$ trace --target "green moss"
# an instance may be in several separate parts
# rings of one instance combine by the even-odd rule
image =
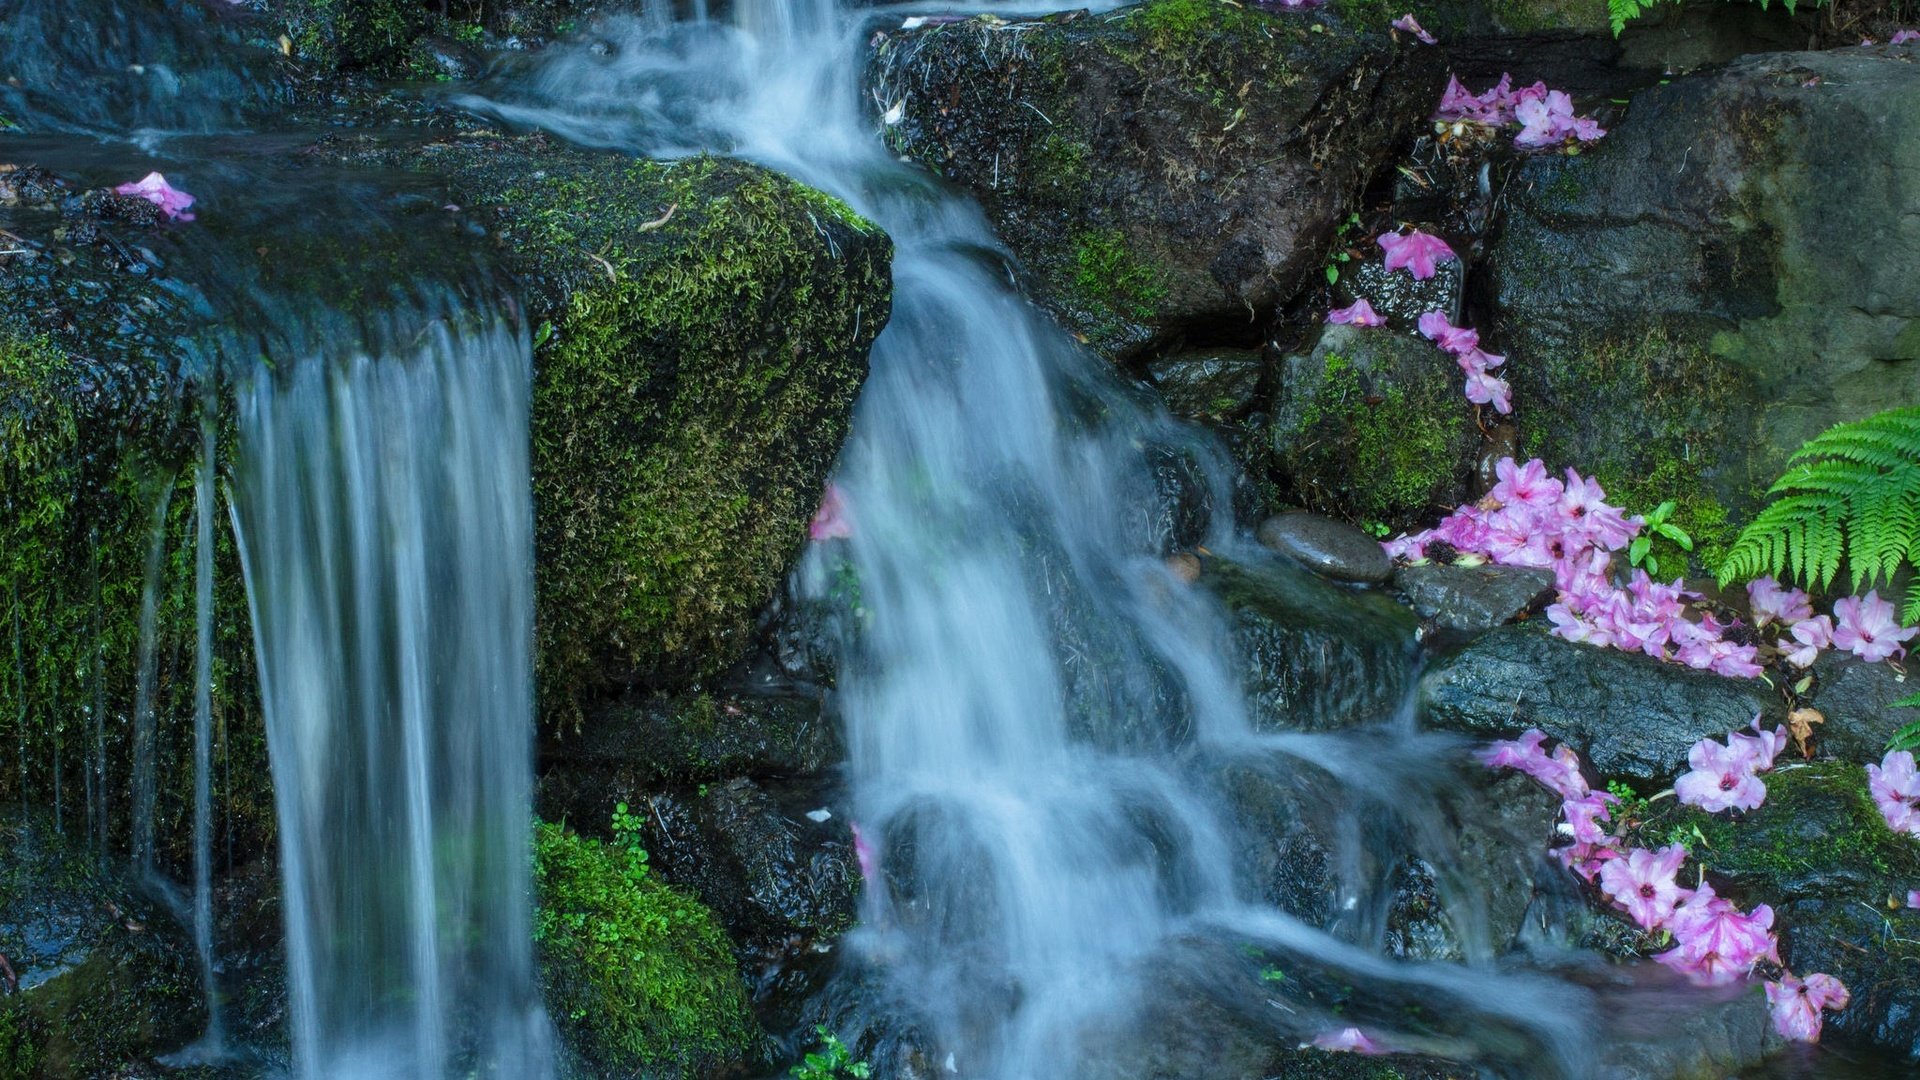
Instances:
[[[1158,303],[1167,296],[1163,275],[1148,262],[1139,257],[1125,233],[1116,227],[1083,231],[1078,235],[1074,247],[1074,286],[1083,297],[1111,308],[1126,317],[1139,322],[1152,318]]]
[[[1654,329],[1623,341],[1593,341],[1552,361],[1518,359],[1512,366],[1516,415],[1522,434],[1522,451],[1557,468],[1572,466],[1597,478],[1614,502],[1634,512],[1644,512],[1671,498],[1679,504],[1671,520],[1694,538],[1693,570],[1711,572],[1737,535],[1741,515],[1756,505],[1758,493],[1746,483],[1741,462],[1720,460],[1726,447],[1748,448],[1751,412],[1750,385],[1733,365],[1665,331]],[[1685,553],[1664,541],[1656,550],[1663,567],[1684,565]],[[1594,402],[1619,403],[1622,407],[1595,410]]]
[[[1610,29],[1607,5],[1603,0],[1492,0],[1489,8],[1499,29],[1509,33],[1522,33],[1552,30],[1583,30],[1596,32]]]
[[[1459,483],[1465,440],[1470,431],[1463,403],[1447,383],[1445,371],[1420,371],[1411,377],[1388,377],[1364,369],[1339,352],[1328,352],[1297,417],[1276,426],[1274,450],[1301,501],[1316,510],[1360,523],[1400,528],[1422,520],[1452,496]]]
[[[1157,0],[1129,10],[1129,26],[1155,50],[1183,54],[1192,54],[1205,50],[1219,35],[1237,35],[1259,31],[1266,18],[1249,7],[1216,0]]]
[[[1870,797],[1863,768],[1849,763],[1825,762],[1806,767],[1778,771],[1767,776],[1768,797],[1763,805],[1740,820],[1688,810],[1681,826],[1698,828],[1706,843],[1694,846],[1694,855],[1711,869],[1772,897],[1820,890],[1802,883],[1834,883],[1836,874],[1880,878],[1887,888],[1920,878],[1920,844],[1891,830]],[[1858,889],[1847,883],[1841,890],[1849,894]]]
[[[1034,194],[1058,205],[1075,206],[1083,200],[1092,178],[1092,147],[1086,142],[1064,135],[1050,132],[1035,145],[1030,165],[1031,173],[1029,181]]]
[[[536,879],[538,894],[535,931],[549,1009],[574,1049],[604,1072],[626,1076],[707,1075],[752,1057],[759,1036],[728,940],[705,907],[689,896],[663,884],[605,844],[567,831],[563,826],[543,823],[536,826]]]

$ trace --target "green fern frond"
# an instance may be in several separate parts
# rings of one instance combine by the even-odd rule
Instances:
[[[1789,577],[1811,587],[1827,588],[1846,564],[1854,590],[1890,581],[1902,565],[1920,565],[1920,408],[1900,408],[1828,429],[1791,455],[1789,467],[1767,492],[1774,498],[1741,533],[1719,568],[1721,584],[1762,576]],[[1914,589],[1902,617],[1909,623],[1920,617],[1920,589]]]

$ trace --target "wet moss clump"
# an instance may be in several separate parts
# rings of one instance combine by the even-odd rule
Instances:
[[[535,869],[538,898],[535,933],[548,1009],[570,1047],[600,1074],[651,1077],[707,1075],[755,1057],[760,1037],[728,940],[703,904],[653,877],[631,850],[580,836],[561,825],[541,823],[535,829]]]
[[[1271,431],[1271,448],[1278,475],[1291,496],[1304,506],[1381,531],[1416,527],[1463,500],[1479,441],[1470,406],[1461,394],[1453,364],[1423,343],[1385,330],[1330,329],[1311,356],[1288,358]]]
[[[1920,880],[1920,843],[1892,831],[1872,800],[1863,768],[1850,763],[1823,762],[1803,767],[1780,769],[1766,776],[1767,797],[1762,806],[1736,820],[1728,815],[1710,815],[1691,809],[1680,815],[1679,832],[1697,831],[1704,843],[1693,845],[1695,855],[1715,873],[1739,885],[1759,900],[1772,903],[1815,896],[1858,896],[1874,903],[1897,890],[1902,899],[1913,881]]]
[[[803,543],[866,373],[867,351],[889,316],[891,243],[843,203],[757,166],[703,157],[668,164],[559,147],[538,136],[511,139],[482,135],[398,147],[369,137],[325,148],[353,163],[405,167],[439,179],[443,199],[483,226],[504,266],[522,282],[536,349],[532,418],[539,668],[543,714],[577,721],[583,703],[612,688],[683,686],[723,671],[746,651],[755,613],[771,599]]]

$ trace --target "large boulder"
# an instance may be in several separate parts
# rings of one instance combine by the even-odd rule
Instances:
[[[874,49],[867,74],[891,145],[978,196],[1000,236],[1031,272],[1044,304],[1103,353],[1123,357],[1181,331],[1254,343],[1262,330],[1257,318],[1317,274],[1338,222],[1398,141],[1425,117],[1445,81],[1441,54],[1403,36],[1356,30],[1325,14],[1274,13],[1217,0],[1157,0],[1096,15],[1081,12],[1015,25],[991,18],[888,31]]]
[[[1602,775],[1647,780],[1671,776],[1683,769],[1689,748],[1699,740],[1747,727],[1758,714],[1769,726],[1785,718],[1781,699],[1760,681],[1732,679],[1624,651],[1569,642],[1527,624],[1495,628],[1432,667],[1423,679],[1420,692],[1424,720],[1431,726],[1491,738],[1507,738],[1534,727],[1571,746]]]
[[[1640,510],[1672,497],[1710,567],[1792,449],[1827,426],[1920,398],[1920,297],[1911,286],[1920,270],[1920,227],[1906,210],[1920,197],[1919,69],[1903,46],[1749,56],[1713,73],[1675,79],[1642,92],[1600,145],[1579,155],[1530,157],[1509,186],[1509,213],[1489,256],[1485,294],[1491,339],[1513,358],[1507,368],[1526,453],[1593,471],[1616,500]]]

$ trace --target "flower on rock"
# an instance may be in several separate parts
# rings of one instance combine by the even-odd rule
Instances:
[[[1835,602],[1833,641],[1834,647],[1846,649],[1867,662],[1877,662],[1905,652],[1902,644],[1920,633],[1920,628],[1900,627],[1894,616],[1893,604],[1879,598],[1876,591],[1870,591],[1865,598],[1848,597]]]
[[[1674,911],[1667,924],[1678,945],[1654,959],[1688,976],[1695,984],[1710,986],[1727,985],[1745,976],[1762,960],[1779,963],[1777,938],[1772,930],[1774,915],[1769,905],[1759,905],[1750,913],[1741,913],[1733,903],[1717,895],[1710,884],[1702,882]]]
[[[814,542],[838,538],[850,538],[853,534],[851,523],[848,519],[843,493],[837,484],[829,483],[826,487],[821,504],[809,525],[809,536]]]
[[[1920,836],[1920,779],[1913,754],[1907,750],[1887,753],[1879,765],[1866,765],[1870,794],[1891,829]]]
[[[1547,736],[1538,729],[1530,729],[1518,739],[1493,742],[1478,755],[1480,762],[1491,768],[1510,767],[1524,773],[1567,800],[1582,799],[1589,795],[1590,788],[1582,773],[1578,754],[1569,747],[1561,744],[1550,756],[1542,747]]]
[[[1326,321],[1331,324],[1349,324],[1366,327],[1376,327],[1385,325],[1386,319],[1377,313],[1365,298],[1360,298],[1348,307],[1332,310],[1328,313]]]
[[[193,221],[196,215],[186,212],[196,201],[193,195],[172,187],[163,175],[156,170],[138,181],[121,184],[113,189],[117,194],[145,199],[159,206],[170,220]]]
[[[1777,622],[1783,625],[1794,624],[1813,617],[1813,609],[1807,593],[1797,588],[1784,588],[1773,577],[1763,577],[1750,582],[1747,587],[1754,626],[1758,628]]]
[[[1358,1053],[1364,1055],[1378,1055],[1388,1052],[1377,1043],[1356,1027],[1348,1027],[1336,1032],[1324,1032],[1315,1036],[1311,1045],[1323,1050]]]
[[[1537,510],[1555,506],[1563,490],[1561,482],[1550,475],[1541,461],[1534,459],[1523,465],[1516,464],[1510,456],[1496,463],[1495,470],[1497,481],[1490,494],[1505,506],[1526,506]]]
[[[1481,371],[1469,374],[1466,383],[1466,396],[1469,401],[1478,404],[1491,404],[1497,413],[1504,415],[1512,412],[1510,385],[1504,380]]]
[[[1812,665],[1820,652],[1833,645],[1834,624],[1829,616],[1821,615],[1794,623],[1789,632],[1797,647],[1785,653],[1787,661],[1795,666],[1804,668]]]
[[[879,870],[877,854],[871,844],[866,838],[859,824],[850,820],[849,824],[852,840],[852,845],[863,880],[871,882],[875,880]]]
[[[1850,999],[1850,993],[1840,981],[1828,975],[1819,973],[1808,975],[1804,981],[1784,972],[1780,980],[1766,984],[1766,993],[1776,1030],[1786,1039],[1804,1042],[1818,1042],[1823,1026],[1822,1010],[1839,1010],[1845,1008]]]
[[[1377,236],[1377,242],[1385,253],[1385,269],[1390,272],[1405,266],[1417,281],[1432,278],[1436,272],[1436,264],[1457,258],[1456,254],[1446,242],[1438,237],[1416,229],[1407,234],[1387,233]]]
[[[1598,871],[1601,888],[1624,907],[1629,915],[1644,929],[1653,930],[1666,924],[1686,894],[1677,884],[1676,877],[1687,855],[1686,849],[1676,844],[1654,852],[1636,848],[1623,858],[1609,862]]]
[[[1426,44],[1433,45],[1437,44],[1437,39],[1420,25],[1411,13],[1407,13],[1392,22],[1393,27],[1413,34],[1417,39]]]
[[[1688,754],[1691,770],[1676,781],[1674,788],[1679,801],[1714,813],[1730,809],[1750,810],[1762,805],[1766,795],[1766,786],[1756,775],[1758,759],[1754,751],[1747,747],[1756,740],[1736,734],[1729,737],[1729,746],[1705,738],[1694,745]],[[1743,740],[1745,744],[1735,744],[1732,740]]]
[[[1477,330],[1453,326],[1442,311],[1434,310],[1420,315],[1417,325],[1421,334],[1434,342],[1444,351],[1457,355],[1477,348],[1479,340]]]
[[[1901,29],[1892,36],[1889,43],[1893,45],[1899,45],[1915,41],[1920,41],[1920,30],[1908,29]]]
[[[1606,134],[1591,118],[1575,117],[1570,97],[1565,92],[1554,90],[1537,97],[1529,97],[1515,105],[1514,116],[1524,127],[1515,138],[1515,144],[1524,147],[1539,147],[1560,143],[1570,136],[1582,142],[1595,141]]]

